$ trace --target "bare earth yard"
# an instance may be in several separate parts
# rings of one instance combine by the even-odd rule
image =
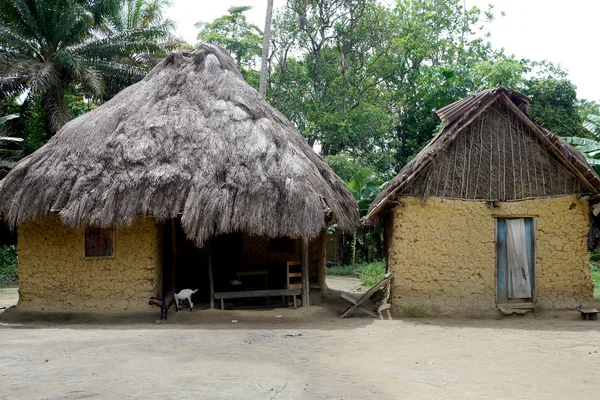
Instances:
[[[495,320],[462,320],[432,319],[378,320],[366,318],[338,319],[342,304],[330,308],[278,309],[258,311],[201,311],[172,313],[167,324],[154,324],[157,312],[134,317],[94,316],[61,316],[33,321],[11,310],[0,316],[0,399],[72,399],[95,398],[136,399],[433,399],[597,399],[600,395],[600,322],[580,321],[574,313],[557,318],[524,317]]]

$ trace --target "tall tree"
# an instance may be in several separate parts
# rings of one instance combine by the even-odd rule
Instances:
[[[253,86],[258,87],[259,81],[259,77],[256,71],[257,60],[261,53],[261,43],[263,35],[260,29],[255,25],[248,22],[245,13],[253,7],[250,6],[242,6],[238,7],[229,7],[227,15],[222,16],[209,23],[205,22],[198,22],[195,26],[200,30],[197,38],[199,40],[218,45],[224,48],[232,54],[246,80]]]
[[[266,88],[269,53],[269,45],[270,39],[272,18],[273,6],[273,0],[267,0],[267,6],[265,22],[265,27],[263,37],[260,77],[259,92],[262,97],[266,99]]]

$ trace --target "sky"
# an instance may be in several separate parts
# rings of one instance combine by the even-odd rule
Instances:
[[[513,54],[518,58],[526,58],[537,61],[546,60],[559,64],[569,72],[569,78],[577,87],[578,97],[590,100],[600,101],[600,53],[597,49],[598,45],[598,27],[600,15],[600,0],[463,0],[468,8],[475,6],[486,9],[488,4],[492,4],[497,17],[486,29],[492,34],[490,41],[495,49],[504,48],[507,54]],[[167,12],[168,17],[177,22],[177,34],[190,43],[195,43],[198,29],[193,26],[197,21],[208,22],[227,13],[229,7],[237,5],[250,5],[254,8],[247,13],[248,20],[263,29],[264,25],[267,0],[172,0],[173,5]],[[274,0],[275,8],[283,6],[286,0]],[[505,12],[507,16],[500,16],[501,11]]]

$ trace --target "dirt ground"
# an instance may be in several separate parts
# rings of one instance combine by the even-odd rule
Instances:
[[[559,318],[530,316],[490,320],[409,319],[401,320],[379,320],[357,317],[339,320],[344,304],[337,302],[335,294],[321,307],[292,309],[280,308],[258,311],[226,311],[202,310],[171,312],[168,323],[154,323],[159,311],[140,315],[24,315],[11,308],[0,315],[0,399],[74,399],[93,398],[138,399],[446,399],[598,399],[600,395],[600,321],[580,321],[573,312]]]

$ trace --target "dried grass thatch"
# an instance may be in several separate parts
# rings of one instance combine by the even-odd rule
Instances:
[[[313,150],[289,120],[265,101],[243,79],[231,57],[218,46],[202,44],[197,51],[172,54],[152,70],[144,80],[124,90],[104,105],[70,122],[42,148],[20,162],[0,184],[0,213],[12,226],[57,211],[64,223],[70,226],[96,225],[104,227],[130,224],[138,215],[152,215],[159,221],[180,215],[184,231],[198,246],[214,235],[239,231],[272,237],[314,237],[323,230],[329,217],[345,232],[353,232],[358,222],[357,205],[346,185]]]
[[[529,99],[523,95],[500,86],[473,95],[438,110],[437,114],[446,125],[443,131],[428,143],[419,154],[404,167],[373,203],[366,217],[366,223],[380,223],[380,213],[391,205],[390,201],[397,196],[404,195],[430,196],[469,200],[506,201],[577,193],[600,194],[600,178],[577,150],[532,120],[527,114]]]

